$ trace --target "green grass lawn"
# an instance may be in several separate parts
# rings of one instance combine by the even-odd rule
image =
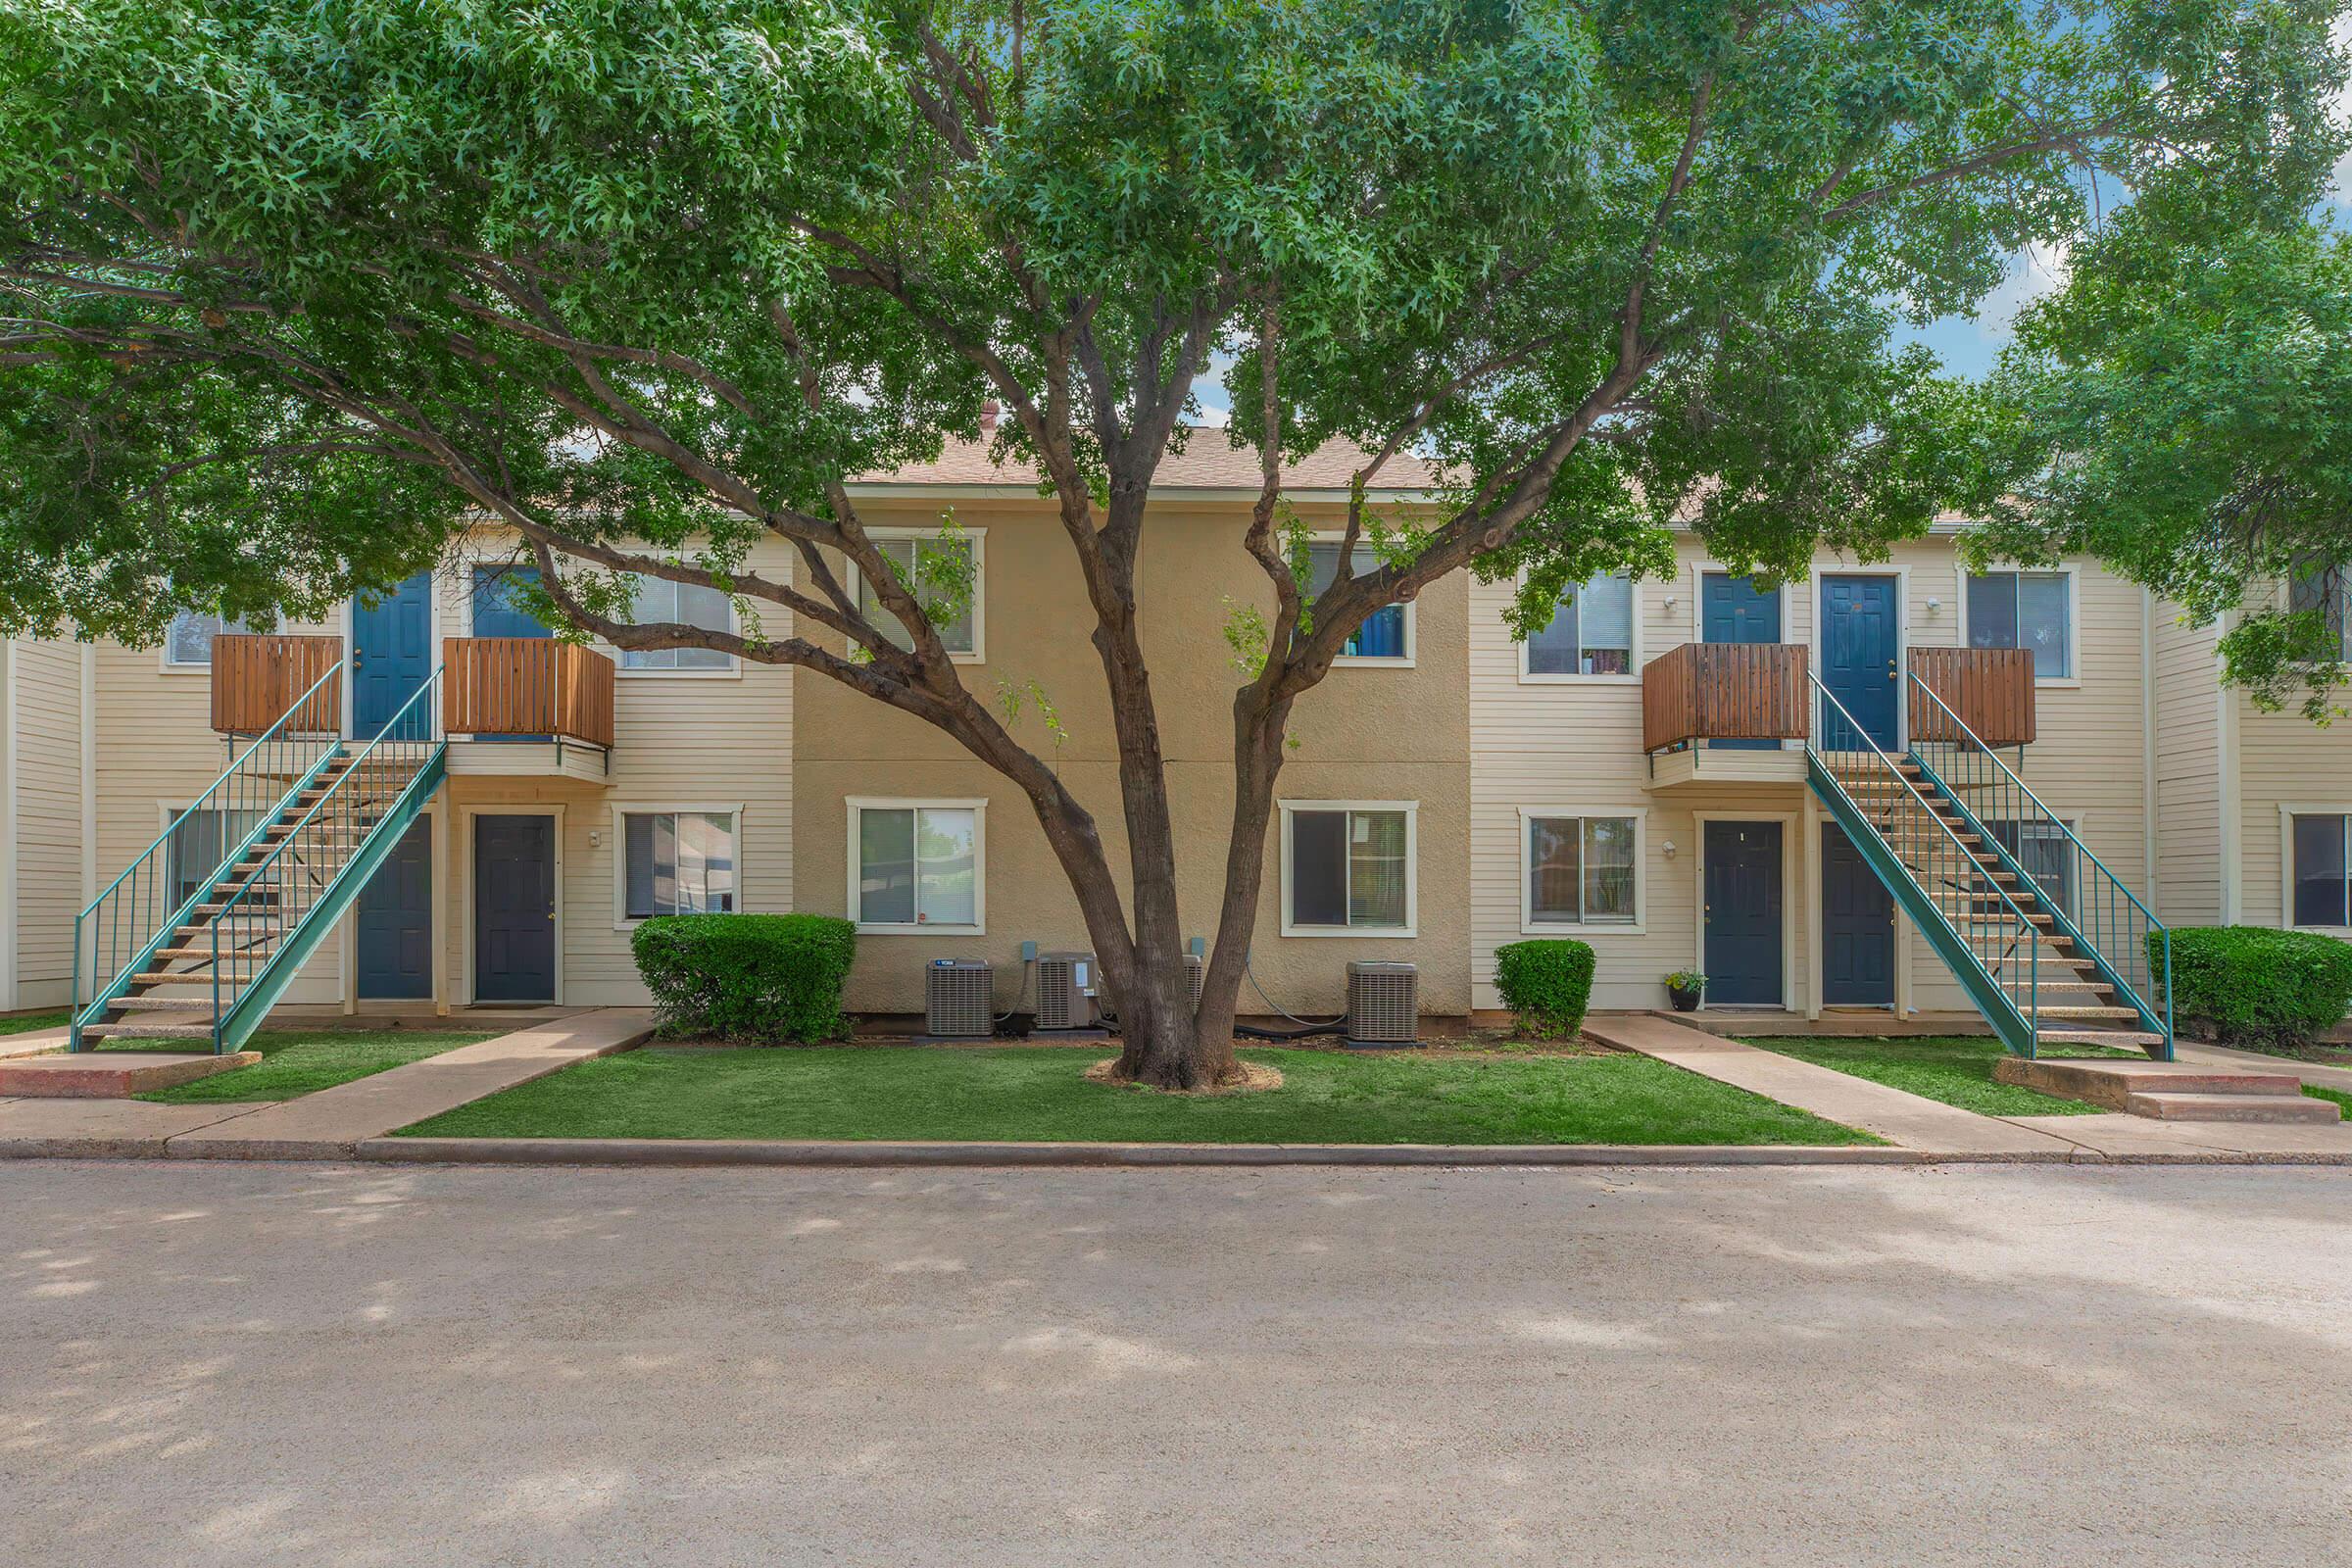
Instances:
[[[1268,1049],[1242,1053],[1284,1073],[1283,1088],[1221,1096],[1171,1096],[1088,1082],[1080,1074],[1098,1055],[1062,1047],[954,1049],[856,1047],[798,1049],[644,1049],[585,1062],[404,1129],[408,1135],[732,1139],[1345,1143],[1829,1145],[1876,1143],[1870,1135],[1644,1057],[1626,1055],[1475,1060],[1441,1055]]]
[[[288,1100],[493,1037],[489,1032],[431,1032],[419,1030],[343,1031],[258,1031],[243,1048],[263,1053],[263,1061],[136,1098],[162,1103],[199,1103]],[[140,1043],[153,1050],[156,1042]]]
[[[0,1017],[0,1037],[63,1026],[69,1022],[70,1014],[65,1008],[51,1011]]]
[[[1979,1113],[1999,1116],[2098,1113],[2102,1107],[1994,1081],[1993,1065],[2007,1054],[1998,1040],[1990,1037],[1848,1038],[1818,1037],[1750,1038],[1746,1043]],[[2141,1053],[2105,1047],[2069,1045],[2043,1048],[2044,1057],[2138,1057]]]

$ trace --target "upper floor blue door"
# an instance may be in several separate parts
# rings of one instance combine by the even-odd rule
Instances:
[[[357,598],[351,608],[351,644],[354,737],[363,739],[374,738],[429,677],[431,669],[431,573],[416,574],[380,599]]]
[[[1890,752],[1899,745],[1899,579],[1891,575],[1833,575],[1824,577],[1822,589],[1821,679],[1868,740]],[[1827,750],[1860,750],[1861,742],[1833,710],[1823,715],[1822,736]]]
[[[1781,592],[1776,589],[1759,590],[1748,577],[1711,571],[1702,577],[1700,626],[1702,640],[1708,644],[1727,643],[1762,644],[1780,642],[1783,635]],[[1715,740],[1708,744],[1715,749],[1778,749],[1780,742],[1771,739]]]
[[[540,581],[537,567],[524,565],[474,568],[471,601],[471,634],[478,638],[547,638],[554,635],[549,627],[527,612],[518,601],[517,590],[533,587]]]

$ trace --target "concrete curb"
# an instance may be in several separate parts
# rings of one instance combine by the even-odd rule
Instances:
[[[1519,1146],[1168,1144],[458,1138],[373,1138],[358,1145],[358,1158],[384,1162],[698,1166],[1051,1166],[1118,1167],[1322,1165],[1329,1166],[1631,1166],[1918,1165],[1936,1157],[1916,1151],[1875,1146]]]

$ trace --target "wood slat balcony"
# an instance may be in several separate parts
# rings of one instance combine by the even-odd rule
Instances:
[[[1961,738],[1954,716],[1988,747],[2023,746],[2036,739],[2035,691],[2033,654],[2030,650],[1935,647],[1909,650],[1909,670],[1951,710],[1949,713],[1915,687],[1908,688],[1908,734],[1914,744],[1925,741],[1953,742]]]
[[[443,641],[443,729],[452,736],[543,738],[580,743],[609,751],[614,740],[614,666],[612,660],[586,647],[546,638],[449,638]]]
[[[1642,666],[1643,751],[1653,753],[1702,740],[1801,739],[1807,735],[1809,651],[1804,645],[1781,643],[1686,643]]]
[[[211,648],[211,728],[226,736],[258,736],[270,731],[321,677],[342,668],[342,639],[328,635],[221,634],[215,635]],[[342,681],[338,673],[288,719],[287,731],[309,735],[340,735],[343,727]]]

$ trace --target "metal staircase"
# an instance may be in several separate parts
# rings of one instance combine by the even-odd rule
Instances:
[[[1910,750],[1897,754],[1880,747],[1815,674],[1813,727],[1806,744],[1808,783],[2011,1052],[2030,1058],[2052,1040],[2094,1038],[2140,1046],[2158,1059],[2173,1059],[2169,931],[1917,673],[1908,675],[1915,735]]]
[[[216,1053],[233,1051],[248,1038],[438,790],[446,770],[446,743],[434,732],[438,667],[370,740],[352,742],[303,729],[304,715],[340,710],[326,690],[342,674],[339,667],[324,675],[76,918],[72,1037],[76,1051],[99,1039],[208,1042]],[[207,837],[225,849],[215,865],[202,851]]]

